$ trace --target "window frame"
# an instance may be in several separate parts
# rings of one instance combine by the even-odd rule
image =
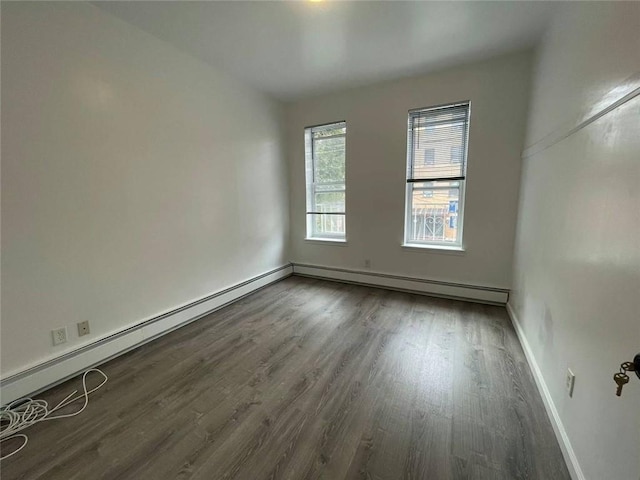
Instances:
[[[405,209],[403,247],[425,248],[464,251],[464,216],[466,195],[469,142],[469,136],[471,125],[471,100],[456,102],[409,110],[407,128],[407,151],[405,189]],[[462,146],[463,151],[460,159],[463,165],[462,174],[457,176],[445,176],[434,179],[414,179],[415,157],[413,126],[413,121],[415,117],[426,112],[456,108],[466,106],[466,130]],[[431,240],[425,241],[410,239],[413,232],[411,223],[413,216],[413,195],[415,191],[425,191],[429,190],[433,192],[440,190],[448,192],[446,197],[450,197],[450,191],[458,188],[458,203],[456,219],[457,238],[455,242],[443,240]],[[416,184],[432,184],[428,187],[415,187]]]
[[[304,131],[305,145],[305,181],[306,207],[305,211],[306,229],[305,240],[333,243],[346,243],[347,236],[346,213],[346,204],[347,200],[346,189],[346,159],[347,127],[346,120],[327,123],[305,127]],[[319,131],[344,128],[344,134],[332,135],[321,139],[344,138],[344,177],[343,182],[316,182],[316,169],[315,140],[313,134]],[[318,212],[316,204],[316,193],[340,193],[344,193],[344,212]],[[327,215],[342,215],[344,233],[324,233],[316,231],[315,219],[318,214]],[[324,188],[318,190],[319,186]],[[336,188],[327,188],[332,186]]]

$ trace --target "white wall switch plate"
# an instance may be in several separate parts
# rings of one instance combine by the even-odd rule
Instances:
[[[572,397],[573,395],[575,380],[575,376],[571,369],[567,369],[566,382],[566,387],[569,397]]]

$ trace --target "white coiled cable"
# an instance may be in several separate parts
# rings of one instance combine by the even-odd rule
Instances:
[[[88,404],[88,396],[103,386],[108,380],[108,376],[98,369],[88,369],[82,376],[83,393],[76,396],[79,390],[75,390],[50,410],[47,400],[34,400],[30,398],[25,398],[14,401],[5,406],[0,408],[0,443],[11,439],[22,438],[23,442],[17,449],[6,455],[0,456],[1,461],[17,453],[25,447],[29,439],[25,434],[17,433],[36,423],[43,421],[75,416],[82,412]],[[85,402],[78,411],[66,414],[53,415],[53,413],[83,398]],[[90,372],[98,372],[103,378],[100,384],[90,390],[87,389],[86,378]]]

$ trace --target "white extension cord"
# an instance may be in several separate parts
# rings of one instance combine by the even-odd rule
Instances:
[[[88,369],[82,376],[83,393],[75,396],[79,390],[75,390],[50,410],[47,400],[34,400],[30,398],[25,398],[14,401],[5,406],[0,408],[0,444],[7,440],[20,438],[24,440],[20,447],[8,454],[0,457],[3,460],[17,453],[25,447],[29,439],[25,434],[17,433],[36,423],[43,421],[75,416],[82,412],[88,404],[88,396],[107,383],[108,376],[98,369]],[[51,415],[55,412],[81,399],[84,399],[84,405],[77,411],[67,414]],[[87,390],[86,377],[91,372],[98,372],[103,378],[102,382],[91,390]]]

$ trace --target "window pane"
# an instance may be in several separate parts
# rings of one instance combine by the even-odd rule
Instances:
[[[311,218],[312,232],[312,236],[317,237],[329,237],[344,238],[345,234],[345,216],[341,214],[307,214]]]
[[[329,138],[318,138],[314,140],[315,179],[315,183],[344,182],[345,178],[345,136]]]
[[[413,155],[413,178],[432,178],[455,177],[463,176],[462,159],[463,145],[466,130],[464,124],[442,125],[431,128],[424,127],[414,130]],[[423,159],[422,163],[418,159]]]
[[[458,243],[458,222],[460,195],[460,189],[459,182],[437,182],[437,187],[435,182],[410,184],[410,216],[408,220],[409,242],[427,242]]]
[[[340,192],[315,192],[315,205],[314,212],[345,212],[345,191]]]
[[[469,104],[463,104],[448,107],[409,112],[409,141],[408,150],[409,154],[408,179],[422,179],[456,177],[465,177],[465,156],[468,126]]]

